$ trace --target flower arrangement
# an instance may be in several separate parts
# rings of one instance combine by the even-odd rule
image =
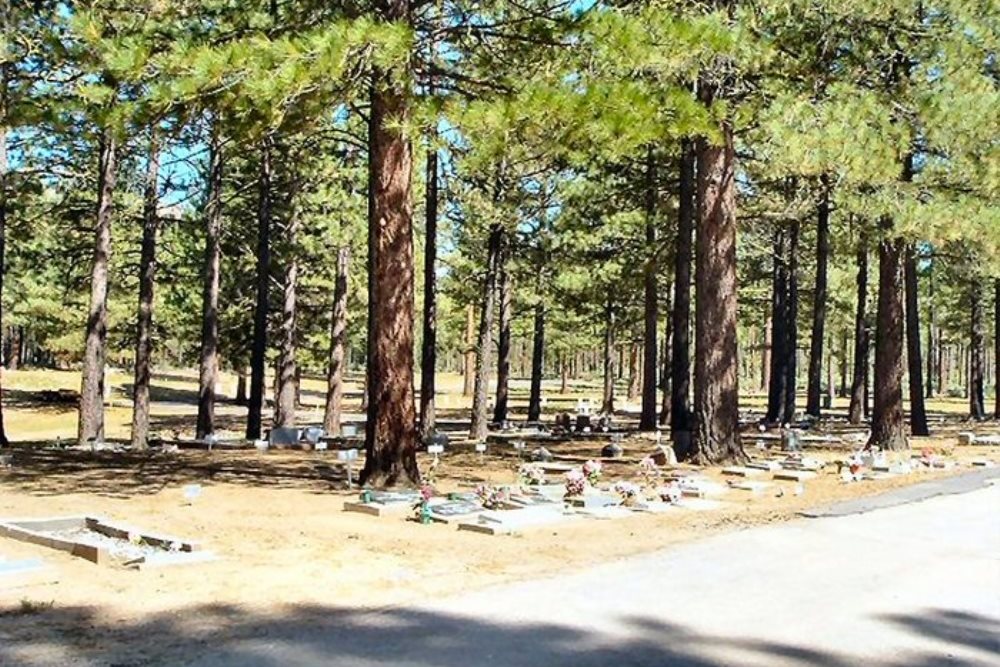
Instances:
[[[663,502],[670,503],[672,504],[677,502],[683,497],[682,488],[677,482],[671,482],[662,486],[657,489],[657,494]]]
[[[435,493],[433,487],[428,484],[423,484],[420,489],[420,498],[413,506],[414,515],[416,520],[425,525],[431,523],[431,519],[429,509],[429,501],[434,497]]]
[[[593,460],[589,460],[582,465],[582,473],[586,480],[590,485],[595,486],[601,477],[602,471],[602,465],[600,462]]]
[[[565,474],[565,497],[575,497],[583,494],[587,483],[587,478],[581,470],[576,469],[570,471]]]
[[[544,483],[545,479],[545,473],[540,465],[532,463],[527,463],[521,465],[518,471],[518,476],[519,480],[522,485],[540,485]]]
[[[639,466],[639,472],[643,479],[646,486],[652,486],[656,480],[660,477],[660,469],[654,460],[650,455],[640,461]]]
[[[503,508],[509,502],[510,496],[508,488],[489,486],[491,485],[481,484],[475,488],[475,493],[484,508],[490,510]]]
[[[640,499],[641,490],[639,486],[631,482],[625,481],[620,481],[615,483],[613,489],[621,497],[621,504],[625,506],[630,506]]]

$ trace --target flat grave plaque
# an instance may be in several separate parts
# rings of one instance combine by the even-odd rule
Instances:
[[[566,501],[570,506],[578,508],[598,508],[617,505],[621,501],[617,495],[613,495],[596,493],[586,493],[581,496],[567,498]]]
[[[355,501],[348,501],[344,503],[344,510],[367,514],[373,516],[384,516],[405,514],[410,511],[412,507],[422,500],[422,495],[417,491],[367,491],[362,494],[362,499]]]
[[[765,470],[747,466],[730,466],[722,469],[722,473],[727,476],[744,477],[757,477],[764,474]]]
[[[470,518],[471,516],[482,512],[483,508],[480,504],[466,501],[448,501],[440,503],[431,503],[428,508],[429,514],[432,520],[447,524]]]
[[[772,472],[781,469],[781,462],[774,460],[758,460],[754,461],[749,461],[745,467],[762,471]]]
[[[575,515],[565,512],[561,507],[547,506],[541,506],[512,510],[487,510],[478,515],[475,520],[458,523],[458,529],[492,535],[508,535],[526,529],[548,526],[577,519]]]
[[[773,473],[773,480],[792,481],[801,482],[807,480],[817,478],[817,473],[812,471],[804,470],[783,470]]]

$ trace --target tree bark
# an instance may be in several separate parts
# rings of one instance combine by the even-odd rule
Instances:
[[[768,313],[764,328],[764,339],[762,347],[761,362],[761,380],[759,388],[761,392],[768,392],[770,383],[771,375],[770,370],[771,366],[773,341],[772,333],[773,329],[773,317],[771,313]]]
[[[785,391],[783,399],[784,405],[782,423],[791,422],[795,419],[796,409],[797,376],[798,364],[798,326],[797,328],[799,295],[798,286],[798,250],[800,230],[800,224],[797,220],[790,224],[789,235],[787,321],[786,347],[785,352],[787,358],[785,364],[787,376],[784,386]]]
[[[657,429],[657,387],[659,374],[657,364],[658,345],[657,341],[658,311],[658,296],[657,275],[658,267],[656,243],[656,215],[657,185],[656,160],[650,148],[647,158],[646,209],[645,232],[646,258],[643,277],[644,287],[644,319],[642,373],[642,392],[639,430],[648,432]]]
[[[868,347],[869,341],[867,323],[868,269],[868,257],[867,240],[863,235],[859,241],[856,259],[857,269],[856,286],[857,284],[854,341],[854,358],[849,410],[849,422],[856,425],[862,422],[866,414],[866,382],[869,352]]]
[[[402,478],[416,485],[420,480],[416,452],[419,440],[413,382],[414,350],[414,271],[411,192],[412,168],[411,146],[405,134],[410,115],[408,85],[399,81],[400,75],[379,70],[374,73],[371,100],[369,141],[370,227],[372,277],[370,299],[372,316],[368,354],[369,390],[366,431],[366,459],[360,482],[380,486],[391,486]],[[409,4],[406,0],[383,0],[377,4],[383,21],[410,23]]]
[[[903,242],[897,239],[885,239],[879,243],[879,284],[875,352],[874,404],[871,434],[868,447],[876,446],[884,450],[901,450],[909,447],[903,428],[903,407],[902,392],[904,335],[903,288]],[[884,223],[884,227],[891,229],[889,225]]]
[[[935,291],[934,267],[932,258],[928,274],[928,280],[929,296],[927,304],[928,319],[927,324],[927,351],[926,370],[927,374],[925,397],[930,398],[935,397],[935,386],[934,381],[936,373],[936,363],[938,359],[936,352],[937,348],[936,317],[936,311],[934,301]]]
[[[237,381],[234,401],[236,405],[243,407],[247,406],[249,402],[247,389],[248,381],[248,376],[246,368],[241,365],[237,370]]]
[[[916,436],[929,436],[926,411],[924,403],[924,388],[923,383],[919,316],[918,279],[917,271],[916,248],[911,244],[906,246],[904,264],[906,333],[907,345],[907,358],[909,379],[910,421],[911,435]]]
[[[788,378],[788,331],[789,319],[788,296],[788,267],[787,236],[785,228],[779,225],[774,234],[774,251],[772,273],[771,336],[771,347],[767,410],[765,418],[766,422],[782,424],[786,421],[784,400]]]
[[[489,383],[490,360],[492,348],[492,334],[497,273],[503,231],[499,225],[493,225],[488,236],[486,264],[483,286],[476,359],[475,385],[470,428],[470,437],[475,440],[484,441],[487,434],[487,389]]]
[[[605,310],[605,328],[604,345],[603,374],[602,413],[610,416],[614,413],[615,358],[615,321],[614,304],[611,293],[609,290]]]
[[[143,231],[141,247],[139,293],[137,315],[131,442],[132,448],[145,449],[148,445],[153,313],[156,266],[156,243],[159,225],[158,204],[159,151],[155,128],[151,133],[144,188],[143,219]]]
[[[501,237],[501,247],[498,259],[498,278],[499,326],[498,347],[497,380],[493,421],[498,424],[507,421],[508,417],[509,390],[511,361],[512,286],[511,275],[507,268],[509,253],[509,240],[506,234]]]
[[[200,353],[199,393],[196,438],[200,440],[214,432],[215,394],[219,371],[219,321],[218,317],[221,262],[222,195],[224,160],[223,147],[219,129],[217,125],[212,129],[208,184],[208,200],[205,212],[206,238],[205,242],[202,305],[202,323]]]
[[[116,180],[116,160],[117,142],[111,130],[106,129],[101,132],[99,144],[98,193],[96,212],[95,239],[91,273],[90,296],[81,383],[78,431],[77,437],[79,445],[85,445],[92,441],[104,441],[104,408],[105,366],[108,308],[108,271],[111,248],[112,199]]]
[[[627,393],[627,400],[630,402],[635,400],[640,395],[641,375],[639,359],[640,353],[640,344],[634,341],[630,344],[629,353],[629,371]]]
[[[672,341],[671,362],[671,395],[670,422],[672,434],[683,432],[689,434],[692,428],[692,418],[690,402],[690,343],[692,236],[694,230],[695,208],[695,166],[696,160],[694,143],[689,139],[682,139],[680,149],[679,198],[678,207],[678,225],[674,263],[674,291],[671,318]]]
[[[463,368],[463,396],[472,396],[474,391],[476,357],[475,344],[475,308],[473,304],[469,304],[466,309],[466,321],[465,348]]]
[[[426,158],[425,225],[425,236],[422,337],[420,406],[419,419],[423,436],[427,439],[435,430],[436,415],[435,410],[435,390],[437,322],[437,278],[436,273],[438,205],[438,153],[433,144],[436,138],[436,127],[431,133],[429,150]]]
[[[1000,277],[994,280],[994,371],[995,395],[994,418],[1000,421]],[[0,422],[0,434],[2,434],[2,422]],[[2,253],[0,253],[0,258],[2,258]]]
[[[670,298],[672,291],[668,286],[666,296],[665,310],[667,314],[664,321],[664,336],[662,348],[663,358],[660,365],[661,369],[660,384],[661,382],[662,398],[658,422],[662,427],[669,424],[671,420],[672,393],[671,388],[672,362],[671,352],[673,343],[672,320],[673,316]]]
[[[0,64],[0,331],[2,331],[2,309],[4,280],[6,269],[6,232],[8,208],[7,179],[9,167],[7,141],[8,107],[8,90],[9,64],[5,57]],[[0,0],[0,28],[5,39],[9,36],[9,16],[10,8],[7,0]],[[0,447],[6,447],[9,443],[6,433],[2,405],[2,388],[0,388]]]
[[[545,331],[545,310],[544,303],[540,300],[535,304],[533,330],[533,344],[531,366],[530,390],[528,411],[527,422],[538,422],[541,417],[541,392],[544,367]]]
[[[344,387],[345,353],[347,334],[348,281],[350,257],[350,247],[345,245],[338,248],[336,277],[335,281],[331,322],[331,333],[327,372],[327,388],[324,415],[324,430],[326,434],[335,437],[341,436],[342,402]]]
[[[970,336],[969,359],[969,392],[970,418],[980,422],[986,418],[984,393],[984,360],[983,306],[980,285],[975,277],[970,280],[969,288],[970,300]]]
[[[22,364],[22,357],[23,339],[21,327],[15,325],[9,328],[9,335],[8,342],[9,352],[7,358],[7,370],[18,370]]]
[[[821,197],[817,210],[816,278],[814,294],[807,391],[807,401],[806,414],[819,419],[821,415],[821,383],[823,356],[823,345],[825,337],[826,306],[828,287],[827,273],[830,252],[829,229],[830,206],[829,201],[829,178],[825,173],[821,178]]]
[[[286,247],[285,268],[283,287],[281,333],[277,374],[277,384],[275,400],[275,427],[293,427],[296,419],[297,389],[297,373],[296,352],[298,259],[296,244],[298,221],[298,215],[293,206],[289,206],[291,216],[286,227],[286,236],[283,240]]]
[[[696,312],[695,317],[696,339],[694,389],[695,431],[691,455],[695,462],[705,464],[744,460],[745,456],[740,443],[738,405],[736,221],[735,156],[732,125],[726,120],[720,125],[721,145],[714,145],[704,138],[699,139],[697,160],[698,228],[696,251]],[[713,86],[703,81],[699,88],[699,97],[704,104],[710,105],[714,96]]]
[[[251,355],[251,373],[246,436],[246,440],[259,440],[262,434],[262,409],[264,401],[268,308],[268,290],[270,278],[270,232],[272,212],[271,193],[273,137],[269,135],[264,138],[260,152],[260,161],[258,179],[257,240],[256,265],[256,288]]]

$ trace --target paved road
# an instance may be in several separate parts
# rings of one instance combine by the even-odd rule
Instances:
[[[480,665],[596,667],[667,666],[702,667],[731,665],[847,667],[857,665],[908,667],[1000,665],[1000,486],[989,486],[959,495],[947,495],[857,515],[811,519],[735,532],[653,554],[545,580],[504,586],[429,603],[419,608],[370,612],[303,610],[299,615],[217,636],[193,664],[286,667],[313,665],[475,667]]]

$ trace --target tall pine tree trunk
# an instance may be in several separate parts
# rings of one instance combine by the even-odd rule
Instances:
[[[296,332],[298,264],[296,242],[298,222],[298,215],[290,205],[291,217],[286,227],[286,236],[283,240],[286,247],[285,270],[283,285],[281,333],[276,383],[274,427],[294,427],[296,416],[297,393]]]
[[[690,403],[690,335],[691,299],[692,235],[694,230],[695,208],[695,145],[690,139],[682,139],[680,149],[680,158],[678,222],[674,267],[674,292],[672,314],[671,391],[670,424],[672,433],[690,433],[693,425]],[[690,441],[689,437],[685,435],[683,440]]]
[[[934,381],[936,373],[937,351],[936,312],[934,301],[935,291],[934,266],[932,257],[928,275],[929,296],[927,304],[928,317],[927,322],[927,348],[926,369],[927,375],[925,396],[932,399],[935,395],[935,386]]]
[[[1000,421],[1000,277],[994,280],[994,373],[995,395],[994,418]],[[2,434],[2,422],[0,422],[0,434]],[[2,258],[2,252],[0,252],[0,258]]]
[[[200,353],[199,393],[196,437],[200,440],[214,432],[215,394],[219,371],[219,297],[221,262],[222,188],[224,157],[218,119],[212,129],[208,184],[208,201],[205,212],[205,222],[206,238],[203,264],[202,321]]]
[[[610,291],[606,300],[605,314],[605,327],[603,363],[603,374],[602,413],[611,416],[614,412],[615,357],[615,322],[614,303]]]
[[[641,384],[640,353],[640,344],[634,341],[630,344],[628,368],[629,372],[627,391],[627,399],[629,402],[634,401],[639,396]]]
[[[560,394],[565,394],[568,390],[568,385],[569,369],[565,351],[560,351],[558,354],[558,358],[560,377]]]
[[[431,143],[426,159],[425,222],[426,231],[424,261],[422,346],[421,355],[421,381],[419,418],[422,432],[425,438],[434,432],[436,419],[435,408],[435,389],[437,322],[437,282],[436,277],[438,198],[438,153],[433,144],[436,138],[436,131],[432,130],[430,139]]]
[[[780,226],[774,232],[774,250],[772,274],[771,333],[771,347],[768,392],[768,401],[765,420],[770,423],[783,423],[785,419],[785,405],[784,400],[788,375],[787,363],[788,331],[789,317],[788,296],[787,234],[785,228]]]
[[[909,380],[910,416],[911,435],[916,436],[928,436],[929,432],[924,401],[920,332],[917,264],[915,247],[911,244],[905,247],[904,273],[906,305],[905,307],[908,369]]]
[[[533,328],[533,340],[529,402],[527,422],[536,422],[540,420],[541,414],[541,394],[544,365],[545,333],[545,310],[544,303],[540,300],[535,304]]]
[[[331,324],[331,332],[327,374],[327,388],[324,415],[324,430],[328,435],[336,437],[341,435],[342,401],[344,390],[345,353],[347,334],[348,279],[350,256],[350,247],[345,245],[338,248],[337,263],[337,271],[335,280]]]
[[[5,56],[0,64],[0,331],[2,331],[2,308],[4,279],[6,268],[6,238],[7,216],[8,212],[7,179],[9,167],[8,160],[7,137],[8,111],[8,89],[9,65]],[[9,7],[8,0],[0,0],[0,29],[5,39],[9,33]],[[2,388],[0,388],[0,448],[9,445],[5,427],[2,404]],[[0,53],[0,57],[7,54]]]
[[[469,304],[466,309],[466,319],[465,348],[463,364],[463,396],[472,396],[474,391],[476,356],[475,346],[476,342],[475,325],[475,308],[473,304]]]
[[[248,378],[246,368],[241,364],[237,371],[237,380],[235,402],[239,406],[247,406],[249,402],[247,390]]]
[[[698,219],[696,253],[696,340],[694,389],[695,433],[692,456],[696,463],[711,464],[746,458],[740,445],[738,405],[736,218],[735,157],[732,125],[724,120],[719,128],[721,144],[715,145],[704,138],[699,139],[697,161]],[[712,85],[703,80],[699,88],[699,99],[710,106],[714,96]]]
[[[807,391],[807,401],[806,414],[818,418],[821,414],[821,383],[825,329],[827,292],[827,276],[830,251],[829,230],[830,207],[829,202],[829,178],[825,173],[821,178],[821,197],[817,212],[816,279],[814,294]]]
[[[8,342],[9,352],[7,358],[7,370],[18,370],[22,364],[22,354],[23,342],[22,327],[18,326],[11,326],[9,329],[9,335]]]
[[[850,424],[860,424],[866,415],[866,392],[868,359],[869,355],[868,346],[867,307],[868,285],[868,255],[867,240],[862,234],[857,251],[856,303],[854,337],[853,370],[848,414]]]
[[[256,287],[251,355],[251,364],[250,391],[247,420],[246,439],[251,440],[260,439],[262,434],[262,411],[264,400],[268,310],[268,290],[270,278],[270,232],[272,212],[271,196],[273,136],[267,135],[262,142],[258,179],[257,240],[256,265]]]
[[[493,343],[492,334],[497,275],[503,230],[498,224],[491,228],[488,238],[486,264],[483,286],[480,321],[477,346],[473,403],[470,428],[470,438],[481,441],[485,440],[487,433],[487,394],[489,383],[490,362]]]
[[[647,159],[646,208],[645,234],[646,256],[643,279],[644,285],[644,312],[642,393],[639,431],[652,431],[656,429],[657,421],[657,387],[659,374],[657,364],[658,345],[657,340],[658,311],[656,225],[657,178],[655,157],[650,149]]]
[[[904,334],[903,283],[903,242],[898,239],[883,239],[879,245],[879,280],[875,348],[874,402],[871,435],[867,446],[876,446],[884,450],[902,450],[908,447],[903,428],[903,409],[902,390]],[[883,225],[891,231],[891,225]]]
[[[783,399],[783,422],[790,422],[794,420],[796,411],[796,398],[798,361],[797,357],[798,347],[798,329],[797,325],[798,317],[798,250],[800,230],[800,224],[797,220],[790,224],[789,235],[788,276],[787,320],[786,346],[785,350],[786,358],[785,367],[787,376],[784,385],[785,392]]]
[[[673,334],[672,329],[672,321],[673,317],[671,299],[672,290],[670,286],[665,290],[666,295],[665,308],[666,316],[664,320],[664,334],[663,338],[660,383],[662,394],[658,423],[662,426],[668,425],[671,420],[671,412],[672,398],[671,385],[672,363],[671,355]]]
[[[511,364],[512,280],[508,269],[509,249],[509,239],[505,234],[501,241],[501,248],[499,256],[498,273],[499,330],[496,396],[493,421],[500,424],[508,420],[509,389]]]
[[[151,133],[144,188],[143,221],[143,231],[141,247],[139,293],[137,315],[131,442],[133,448],[144,449],[148,446],[150,385],[152,346],[153,306],[156,266],[156,239],[159,225],[158,200],[159,149],[157,143],[156,128]]]
[[[772,334],[773,330],[773,315],[769,312],[765,321],[764,330],[764,338],[762,346],[761,363],[761,381],[759,387],[761,392],[768,392],[769,388],[771,375],[770,371],[771,367],[773,340]]]
[[[95,241],[91,272],[90,297],[87,322],[79,407],[78,444],[85,445],[91,441],[102,441],[104,437],[104,398],[108,292],[109,282],[108,272],[111,248],[111,232],[112,200],[116,177],[116,159],[117,143],[112,131],[106,128],[101,132],[99,144],[98,191],[96,212]]]
[[[408,77],[379,70],[373,76],[369,130],[370,238],[374,242],[370,257],[372,274],[370,300],[372,305],[368,357],[369,399],[366,428],[366,459],[360,482],[390,487],[403,477],[412,484],[421,481],[415,457],[419,439],[414,391],[414,270],[411,197],[412,163],[411,147],[405,130],[410,118]],[[405,0],[385,0],[377,3],[382,20],[410,24],[409,3]]]
[[[973,277],[970,282],[969,288],[970,302],[970,337],[969,360],[969,393],[970,417],[977,421],[986,419],[985,407],[984,354],[983,305],[980,285],[977,278]]]

